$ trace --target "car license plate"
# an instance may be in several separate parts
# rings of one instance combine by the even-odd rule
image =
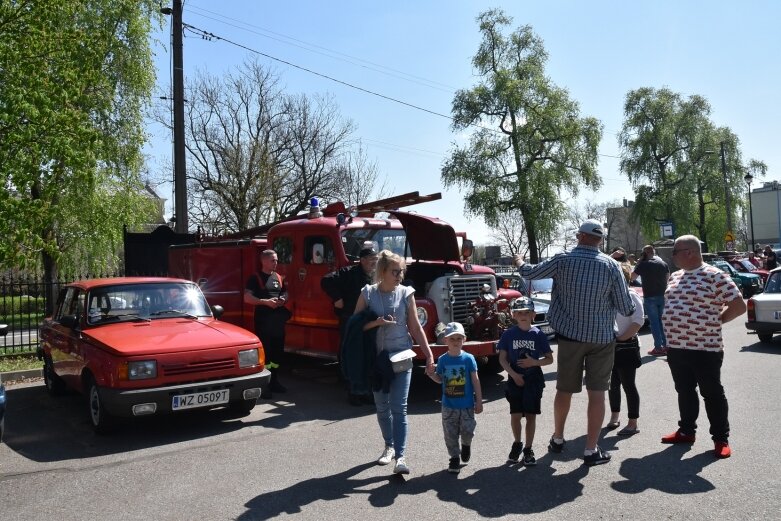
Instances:
[[[554,332],[554,330],[549,326],[542,326],[541,331],[545,334],[553,334]]]
[[[172,410],[180,410],[224,404],[229,402],[229,390],[224,389],[222,390],[201,392],[174,396],[172,402]]]

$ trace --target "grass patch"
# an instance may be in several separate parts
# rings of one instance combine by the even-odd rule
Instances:
[[[32,354],[33,355],[13,356],[6,356],[0,357],[0,372],[19,371],[19,370],[40,369],[44,363],[39,360],[36,355]]]

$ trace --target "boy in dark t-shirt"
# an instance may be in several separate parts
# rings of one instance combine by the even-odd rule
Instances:
[[[463,326],[455,321],[446,325],[444,336],[449,351],[439,357],[435,372],[429,375],[435,382],[442,384],[442,421],[445,440],[450,458],[448,472],[460,473],[461,461],[468,462],[471,456],[471,444],[476,426],[475,414],[481,413],[483,409],[481,388],[474,356],[461,350],[466,337]],[[462,443],[459,451],[459,436]]]
[[[528,297],[519,297],[512,305],[512,316],[518,325],[509,328],[501,336],[498,345],[500,363],[508,375],[505,394],[510,406],[512,432],[514,440],[507,462],[518,463],[523,451],[523,465],[528,466],[537,465],[532,447],[536,426],[536,415],[540,414],[541,399],[545,384],[541,367],[553,363],[553,355],[546,335],[532,324],[534,313],[533,303]],[[526,445],[525,450],[521,441],[521,420],[526,417],[525,437]]]

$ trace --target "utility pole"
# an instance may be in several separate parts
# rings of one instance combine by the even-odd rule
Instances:
[[[723,140],[720,144],[720,149],[721,163],[725,187],[725,198],[726,214],[727,234],[732,235],[732,221],[731,212],[730,189],[728,183],[725,154],[725,143]]]
[[[183,9],[182,0],[173,0],[172,22],[173,44],[173,112],[174,138],[174,178],[175,206],[174,211],[176,219],[175,231],[179,233],[188,233],[188,216],[184,129],[184,90],[183,67],[183,37],[182,14]]]

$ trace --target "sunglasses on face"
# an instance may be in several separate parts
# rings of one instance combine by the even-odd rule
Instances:
[[[675,255],[681,252],[691,250],[688,248],[683,248],[679,249],[673,249],[672,251],[672,255]]]
[[[405,272],[405,270],[403,269],[391,269],[390,271],[394,277],[398,277],[402,276]]]

